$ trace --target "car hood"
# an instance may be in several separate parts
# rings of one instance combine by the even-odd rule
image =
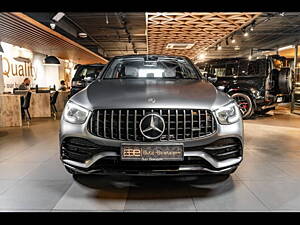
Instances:
[[[219,91],[210,83],[204,80],[176,80],[142,79],[135,80],[131,79],[124,80],[120,79],[112,79],[108,80],[97,80],[92,83],[86,88],[75,95],[70,100],[90,110],[102,108],[112,109],[131,108],[188,108],[192,109],[194,108],[209,109],[213,110],[229,102],[230,99],[228,95]]]

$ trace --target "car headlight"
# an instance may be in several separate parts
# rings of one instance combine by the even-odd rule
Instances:
[[[225,87],[226,86],[217,86],[217,89],[221,91],[224,91]]]
[[[68,122],[76,124],[83,124],[87,118],[89,114],[89,110],[86,109],[72,102],[68,102],[65,107],[63,114],[63,119]]]
[[[234,123],[238,121],[241,117],[241,115],[238,107],[236,103],[234,102],[232,102],[226,105],[221,107],[215,111],[217,117],[219,122],[224,125],[226,125]]]

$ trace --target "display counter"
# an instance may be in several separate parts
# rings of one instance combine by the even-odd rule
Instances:
[[[51,117],[50,97],[50,93],[38,93],[32,92],[31,100],[29,110],[30,114],[32,118],[37,117]]]
[[[21,97],[26,95],[26,93],[17,95],[15,94],[4,94],[0,95],[0,127],[7,127],[22,126],[21,105]],[[31,118],[42,117],[51,117],[51,113],[50,98],[55,92],[49,93],[51,92],[45,93],[40,93],[32,92],[30,104],[29,111]],[[69,91],[59,91],[58,97],[55,105],[59,114],[60,116],[68,99]]]
[[[15,95],[3,94],[4,95],[0,95],[0,127],[7,127],[22,126],[21,106],[20,96],[19,95]]]
[[[68,95],[70,94],[70,91],[59,91],[58,97],[57,98],[56,107],[59,114],[61,114],[62,113],[66,103],[67,103],[68,99]]]

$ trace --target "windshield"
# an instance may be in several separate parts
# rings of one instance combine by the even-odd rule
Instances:
[[[78,69],[74,77],[76,80],[76,78],[78,79],[82,79],[86,77],[90,77],[95,78],[98,76],[102,69],[103,69],[104,65],[102,66],[85,66]]]
[[[196,70],[187,60],[174,58],[160,58],[158,57],[149,59],[148,57],[139,57],[135,58],[127,58],[115,59],[110,66],[105,72],[104,79],[151,79],[200,79]]]

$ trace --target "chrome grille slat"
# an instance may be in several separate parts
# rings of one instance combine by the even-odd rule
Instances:
[[[193,138],[193,110],[191,110],[191,138]]]
[[[129,131],[128,127],[129,119],[129,110],[126,110],[126,140],[129,140]]]
[[[121,110],[119,110],[118,126],[118,136],[120,140],[122,139],[121,132]]]
[[[112,110],[111,113],[111,125],[110,123],[111,127],[111,138],[114,139],[113,132],[114,128],[113,130],[113,122],[114,110]]]
[[[201,135],[201,112],[202,111],[198,110],[198,121],[199,119],[198,123],[199,133],[198,137],[202,136]]]
[[[165,130],[164,132],[158,141],[177,141],[192,140],[200,138],[205,135],[209,135],[215,132],[217,128],[215,119],[211,111],[203,109],[100,109],[98,110],[94,110],[88,124],[88,131],[94,135],[102,138],[126,141],[150,141],[141,134],[139,124],[144,115],[151,113],[157,113],[165,120]]]
[[[176,108],[176,138],[174,139],[178,140],[178,111]]]
[[[104,122],[103,120],[104,124],[103,126],[104,134],[105,139],[107,137],[106,134],[106,113],[107,113],[105,109],[104,112]]]
[[[205,111],[205,134],[207,134],[207,129],[208,123],[207,118],[208,120],[207,115],[207,111]]]
[[[89,122],[90,124],[91,130],[93,133],[93,122],[94,118],[93,120],[94,117],[92,116]]]
[[[168,110],[168,123],[167,121],[168,125],[168,129],[167,127],[168,131],[168,140],[170,140],[170,110]]]
[[[99,136],[100,135],[99,130],[99,123],[96,123],[97,131],[97,135]],[[97,111],[97,121],[99,121],[100,117],[100,111]]]
[[[137,119],[137,110],[134,110],[134,140],[137,140],[136,129],[137,131],[136,127]]]
[[[184,134],[183,132],[183,139],[187,138],[186,137],[186,112],[184,109],[183,113],[184,117],[183,122],[184,127],[183,130]]]

